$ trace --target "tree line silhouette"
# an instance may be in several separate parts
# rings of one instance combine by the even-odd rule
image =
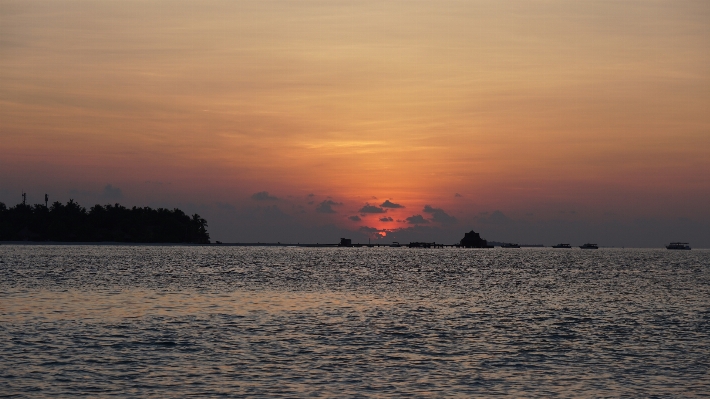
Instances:
[[[55,202],[49,206],[41,205],[30,206],[23,203],[10,208],[0,201],[0,241],[46,241],[69,242],[99,242],[103,241],[153,243],[210,243],[210,238],[207,229],[207,221],[196,214],[189,216],[179,209],[170,210],[162,208],[139,207],[127,208],[118,204],[102,206],[97,204],[88,210],[72,200],[65,204]]]

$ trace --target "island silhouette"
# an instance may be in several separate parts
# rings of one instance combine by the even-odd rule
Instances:
[[[464,238],[461,239],[459,243],[460,246],[466,248],[493,248],[493,246],[488,244],[487,240],[481,238],[479,233],[474,232],[472,229],[469,233],[465,233]]]
[[[44,241],[67,242],[122,242],[145,243],[184,243],[205,244],[210,243],[210,237],[207,231],[208,222],[197,214],[189,216],[177,208],[171,210],[162,208],[138,207],[127,208],[117,203],[113,205],[95,205],[88,210],[71,199],[65,204],[55,202],[50,204],[28,206],[25,201],[10,208],[0,201],[0,241]]]

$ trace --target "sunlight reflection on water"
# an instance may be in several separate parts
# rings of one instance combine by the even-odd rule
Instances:
[[[392,306],[387,301],[376,298],[371,295],[360,295],[345,293],[331,293],[259,291],[215,293],[179,292],[159,292],[140,289],[98,292],[94,291],[82,292],[75,289],[63,291],[51,291],[47,290],[7,292],[1,296],[4,302],[0,306],[0,322],[13,323],[36,321],[56,322],[70,320],[99,320],[115,322],[125,318],[138,318],[164,316],[181,317],[200,314],[205,312],[243,316],[253,312],[279,313],[312,311],[316,308],[349,308],[358,311],[374,306]]]
[[[700,396],[710,390],[707,359],[710,351],[710,251],[675,252],[660,250],[469,250],[245,248],[186,247],[4,246],[0,246],[0,353],[0,393],[33,396],[220,396],[484,396],[488,395],[593,397],[604,396]]]

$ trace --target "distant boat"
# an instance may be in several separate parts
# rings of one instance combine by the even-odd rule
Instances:
[[[691,248],[688,244],[690,243],[675,242],[673,242],[666,246],[667,249],[672,250],[691,250]]]
[[[587,243],[579,247],[582,249],[598,249],[598,245],[596,244]]]
[[[520,245],[518,244],[512,243],[509,243],[501,245],[501,248],[520,248]]]
[[[398,242],[392,242],[394,243],[390,244],[390,247],[401,247],[401,244]]]
[[[552,248],[563,248],[570,249],[571,247],[571,245],[569,244],[565,244],[562,243],[552,246]]]

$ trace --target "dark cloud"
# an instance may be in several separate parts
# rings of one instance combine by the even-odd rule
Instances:
[[[348,219],[352,220],[353,221],[358,222],[362,220],[359,216],[356,215],[348,217]]]
[[[285,209],[274,206],[278,202],[259,202],[232,212],[218,208],[198,213],[208,221],[210,234],[213,240],[219,240],[223,242],[260,243],[322,243],[337,244],[340,237],[352,238],[354,242],[367,242],[368,235],[358,232],[356,227],[351,230],[338,227],[331,224],[325,225],[315,225],[311,224],[314,218],[305,218],[298,214],[291,214],[291,208]],[[328,218],[332,215],[322,215]]]
[[[278,200],[278,198],[274,196],[268,195],[270,194],[266,191],[261,191],[263,192],[258,192],[253,194],[251,197],[253,200],[262,201],[273,201]]]
[[[102,191],[101,197],[102,199],[111,200],[117,200],[123,198],[123,196],[122,192],[120,188],[114,187],[110,184],[107,184],[104,188],[103,193]]]
[[[342,205],[343,204],[331,200],[324,200],[316,206],[316,212],[323,213],[331,214],[337,212],[331,207],[334,206]]]
[[[383,208],[404,208],[404,206],[400,204],[389,202],[391,201],[387,200],[380,205]]]
[[[315,196],[313,193],[311,193],[306,196],[310,198],[311,198]]]
[[[373,227],[363,226],[359,228],[359,231],[363,233],[379,233],[381,230],[378,229]]]
[[[445,243],[454,243],[459,241],[463,234],[457,231],[453,232],[449,232],[439,227],[430,224],[428,225],[420,225],[416,224],[409,227],[392,230],[387,232],[387,239],[393,241],[397,241],[401,243],[420,241],[429,242],[435,241]]]
[[[425,205],[423,212],[428,213],[432,215],[432,221],[444,224],[453,224],[457,222],[456,218],[447,214],[443,209],[439,208],[434,208],[429,205]]]
[[[392,222],[394,221],[392,217],[384,217],[379,219],[382,222]]]
[[[380,213],[384,213],[387,211],[386,210],[376,206],[366,203],[359,211],[359,212],[364,213],[373,213],[375,214]]]
[[[424,224],[429,223],[429,221],[421,216],[422,215],[414,215],[406,218],[407,223],[412,224]]]
[[[403,220],[403,228],[378,230],[368,226],[363,232],[358,230],[359,224],[351,223],[352,230],[329,225],[312,225],[314,219],[303,218],[298,215],[289,215],[273,205],[277,203],[252,202],[252,207],[241,208],[236,202],[237,211],[232,211],[223,206],[214,206],[210,209],[201,209],[197,212],[209,222],[209,231],[212,239],[227,242],[261,242],[326,243],[337,244],[340,237],[350,238],[355,242],[367,242],[368,238],[405,243],[416,241],[432,242],[453,244],[458,242],[467,231],[474,230],[490,241],[551,245],[561,243],[570,243],[575,246],[588,242],[595,242],[602,246],[650,247],[661,248],[672,240],[690,242],[693,248],[710,248],[710,221],[691,219],[647,219],[623,221],[617,220],[565,220],[561,219],[521,220],[510,218],[499,211],[483,213],[470,218],[458,217],[458,224],[427,223],[421,216],[431,219],[431,215],[423,212],[415,219]],[[188,209],[183,203],[147,203],[143,206]],[[63,192],[64,197],[55,198],[64,202],[70,198]],[[340,220],[347,220],[351,213],[346,213]],[[383,226],[391,226],[395,223],[383,223],[375,220]],[[386,237],[378,238],[382,232],[387,232]],[[498,220],[508,221],[505,223],[492,223]],[[387,215],[379,214],[376,219]]]
[[[461,194],[457,193],[456,194],[455,192],[454,197],[460,198],[463,197]]]
[[[484,223],[493,224],[507,224],[512,222],[513,221],[500,211],[496,210],[489,215],[491,216],[486,217],[482,217],[481,219]]]

